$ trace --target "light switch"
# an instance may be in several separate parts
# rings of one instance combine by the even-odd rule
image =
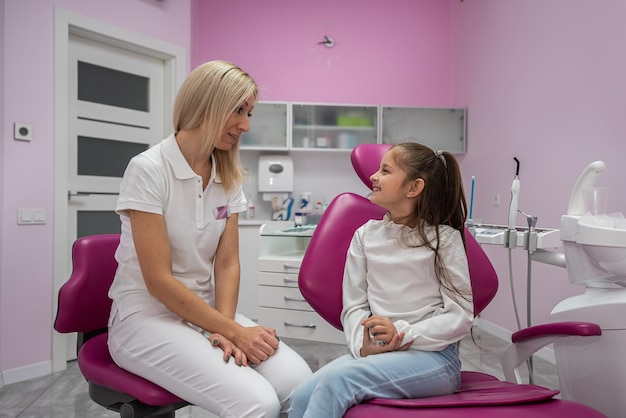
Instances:
[[[33,211],[30,209],[19,209],[18,212],[18,224],[31,224],[33,219]]]
[[[36,209],[28,208],[18,209],[18,225],[46,224],[47,220],[47,213],[46,209],[40,208],[34,208]]]
[[[33,212],[33,223],[38,224],[45,224],[47,216],[46,215],[46,210],[44,209],[34,209]]]

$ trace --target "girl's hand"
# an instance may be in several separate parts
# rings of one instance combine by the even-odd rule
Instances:
[[[412,343],[412,341],[402,346],[400,345],[406,333],[398,333],[395,327],[389,318],[378,316],[373,316],[361,322],[364,326],[363,339],[363,345],[360,352],[362,357],[372,354],[377,354],[394,351],[404,351],[408,350]]]
[[[229,362],[231,357],[234,357],[234,361],[237,366],[247,366],[248,364],[247,358],[245,354],[242,350],[235,346],[233,342],[223,336],[219,334],[214,333],[209,336],[209,340],[214,347],[218,347],[222,349],[224,353],[224,360],[227,364]]]
[[[371,335],[371,339],[375,341],[379,341],[379,344],[389,344],[397,333],[397,331],[391,320],[387,317],[375,315],[362,321],[362,325],[368,330]]]

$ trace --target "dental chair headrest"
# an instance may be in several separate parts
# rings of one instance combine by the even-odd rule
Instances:
[[[365,185],[371,190],[372,188],[372,184],[370,180],[370,176],[379,169],[381,158],[391,148],[392,144],[359,144],[351,151],[351,160],[354,170]]]

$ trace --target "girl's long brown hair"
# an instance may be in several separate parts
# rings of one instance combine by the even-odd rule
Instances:
[[[415,225],[414,230],[418,237],[405,236],[401,238],[404,244],[418,246],[424,245],[432,250],[435,254],[434,261],[435,272],[442,286],[450,292],[452,297],[459,296],[467,301],[471,301],[471,289],[458,289],[450,280],[447,274],[444,263],[439,253],[440,243],[440,225],[447,225],[459,231],[465,247],[465,236],[464,231],[467,214],[467,208],[459,165],[453,155],[447,152],[435,151],[424,145],[412,142],[406,142],[392,146],[391,150],[394,161],[407,175],[407,181],[413,181],[419,178],[424,180],[424,188],[417,198],[417,206],[410,223]],[[429,239],[428,234],[432,227],[435,232],[435,240]]]

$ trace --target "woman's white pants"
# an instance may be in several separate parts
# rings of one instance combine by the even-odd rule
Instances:
[[[155,314],[137,312],[120,321],[116,316],[110,326],[108,343],[111,356],[120,367],[157,384],[190,403],[201,407],[223,418],[269,417],[274,418],[287,411],[292,390],[303,380],[312,374],[309,365],[294,351],[282,342],[272,357],[258,365],[236,366],[234,359],[225,363],[222,348],[213,346],[208,339],[208,333],[203,333],[168,311]],[[245,326],[257,326],[254,322],[238,313],[235,321]]]

